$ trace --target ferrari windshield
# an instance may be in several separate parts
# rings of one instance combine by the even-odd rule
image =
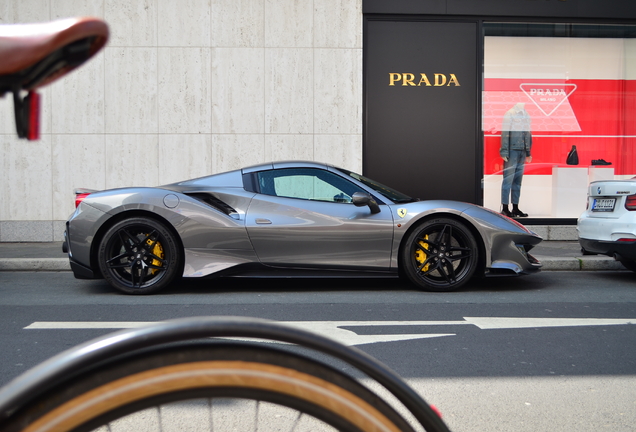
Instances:
[[[384,196],[388,198],[396,203],[403,203],[417,201],[417,200],[396,190],[389,187],[359,174],[340,168],[336,168],[341,172],[364,184],[366,186],[371,188]]]

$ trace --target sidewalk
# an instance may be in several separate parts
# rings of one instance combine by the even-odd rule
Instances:
[[[0,243],[0,271],[70,271],[67,255],[62,252],[62,242],[46,242],[44,243]],[[582,270],[625,270],[621,264],[610,257],[599,255],[592,255],[582,256],[578,241],[543,241],[531,251],[532,255],[542,263],[544,271],[552,271],[565,270],[569,271]]]

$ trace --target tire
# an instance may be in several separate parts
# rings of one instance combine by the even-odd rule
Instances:
[[[183,257],[175,237],[162,223],[147,217],[135,217],[122,220],[111,227],[104,236],[100,244],[98,252],[98,262],[100,270],[105,280],[118,290],[127,294],[148,294],[156,292],[168,286],[176,277],[182,266]]]
[[[620,262],[625,268],[634,272],[636,272],[636,262],[632,260],[622,259],[624,260],[620,260]]]
[[[4,432],[64,432],[138,430],[141,422],[144,430],[164,430],[206,430],[211,431],[246,430],[339,430],[349,432],[382,431],[414,431],[396,411],[376,395],[353,379],[321,363],[275,349],[232,344],[224,344],[216,347],[199,345],[195,346],[163,348],[97,368],[93,373],[73,378],[48,392],[11,417],[8,424],[1,425]]]
[[[415,285],[424,290],[446,292],[456,290],[467,282],[474,275],[478,261],[478,245],[470,230],[462,223],[450,218],[439,218],[425,221],[414,229],[407,238],[401,250],[401,261],[405,274]]]

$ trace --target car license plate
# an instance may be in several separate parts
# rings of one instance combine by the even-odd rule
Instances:
[[[592,207],[592,212],[613,212],[615,206],[616,198],[612,198],[610,199],[594,199]]]

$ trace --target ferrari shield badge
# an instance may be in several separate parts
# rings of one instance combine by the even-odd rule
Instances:
[[[399,208],[398,210],[397,208],[397,213],[400,218],[404,218],[405,217],[407,213],[407,209],[405,208]]]

